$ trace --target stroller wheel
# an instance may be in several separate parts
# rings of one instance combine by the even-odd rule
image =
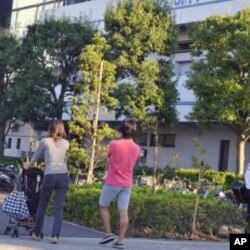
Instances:
[[[4,233],[4,235],[5,235],[9,234],[11,230],[9,226],[6,226]]]
[[[19,237],[19,233],[17,228],[12,228],[11,231],[11,237],[14,238],[14,237],[18,238]]]
[[[15,235],[15,228],[12,228],[10,234],[13,239]]]

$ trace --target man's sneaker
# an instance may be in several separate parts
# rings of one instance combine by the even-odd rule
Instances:
[[[120,249],[124,249],[125,247],[124,248],[124,243],[120,243],[116,241],[116,242],[113,243],[113,248]]]
[[[106,244],[110,242],[111,242],[116,239],[116,236],[113,234],[108,234],[98,243],[101,244]]]
[[[56,236],[52,236],[54,237],[51,237],[50,243],[55,244],[59,243],[58,242],[58,237]]]
[[[32,239],[38,241],[42,240],[43,237],[40,235],[36,235],[34,231],[32,234]]]

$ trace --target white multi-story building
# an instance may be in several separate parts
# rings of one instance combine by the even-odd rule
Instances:
[[[64,5],[64,0],[13,0],[12,8],[11,23],[10,28],[11,32],[18,36],[21,36],[25,31],[27,26],[31,24],[37,23],[40,20],[41,12],[46,10],[53,9]]]
[[[197,154],[192,141],[194,137],[198,138],[206,149],[205,162],[216,169],[223,170],[235,170],[236,156],[236,137],[230,129],[220,124],[213,124],[210,129],[201,129],[195,123],[191,123],[186,120],[186,117],[191,110],[195,102],[195,97],[192,92],[185,89],[185,83],[187,78],[186,74],[190,67],[192,59],[189,48],[191,42],[187,32],[187,28],[188,24],[202,20],[214,14],[224,15],[237,13],[241,9],[250,5],[250,0],[173,0],[171,3],[176,22],[179,32],[178,41],[179,49],[174,58],[174,67],[175,75],[178,80],[178,89],[181,100],[177,103],[178,117],[178,123],[160,130],[160,138],[159,165],[163,167],[174,162],[177,166],[186,167],[191,167],[191,157]],[[114,4],[119,0],[66,0],[63,6],[42,11],[40,16],[41,20],[47,17],[55,17],[53,18],[88,16],[101,30],[104,26],[104,13],[108,4]],[[154,135],[149,133],[141,134],[141,144],[144,149],[144,162],[149,166],[153,164]],[[250,161],[250,157],[247,152],[246,155],[246,162]],[[250,147],[247,146],[246,152],[250,151]]]

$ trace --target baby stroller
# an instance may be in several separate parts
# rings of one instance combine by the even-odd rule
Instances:
[[[42,182],[43,176],[43,171],[37,168],[31,168],[27,170],[23,170],[18,181],[17,180],[16,189],[9,196],[17,194],[16,196],[24,196],[18,200],[18,199],[9,202],[9,208],[4,209],[3,205],[3,211],[9,215],[9,222],[5,229],[4,234],[9,234],[13,237],[19,237],[19,227],[22,227],[29,231],[30,235],[32,233],[35,221],[35,217],[38,207],[40,195],[40,187]],[[27,213],[22,213],[20,214],[15,212],[11,213],[11,206],[15,206],[15,204],[10,204],[15,202],[20,203],[20,199],[22,203],[23,201],[25,206],[21,206],[24,211],[26,207]],[[8,196],[5,201],[7,202]],[[20,204],[19,205],[20,208]]]

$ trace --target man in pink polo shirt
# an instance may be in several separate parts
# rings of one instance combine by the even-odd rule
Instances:
[[[106,244],[112,241],[117,237],[112,233],[110,225],[110,215],[108,207],[113,199],[117,198],[118,202],[119,216],[120,216],[119,225],[119,232],[118,239],[113,244],[113,248],[123,249],[124,245],[123,241],[127,230],[128,224],[128,208],[131,194],[133,171],[140,154],[140,148],[133,140],[133,135],[136,130],[136,125],[132,120],[127,120],[117,127],[116,132],[116,140],[111,141],[108,150],[108,157],[107,172],[104,185],[102,191],[99,201],[101,218],[103,222],[106,235],[100,242],[100,244]]]

